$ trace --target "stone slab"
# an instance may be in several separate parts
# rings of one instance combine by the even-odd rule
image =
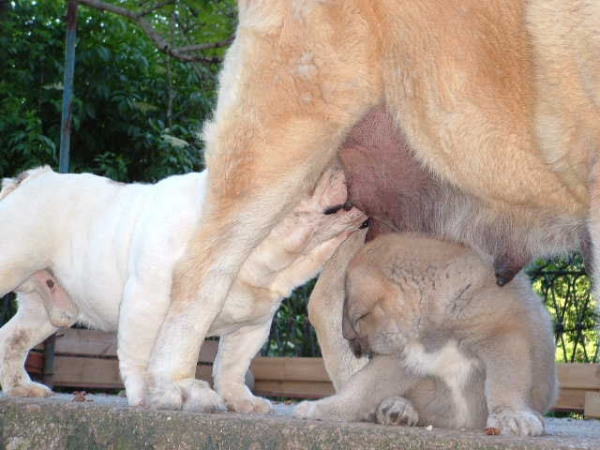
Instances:
[[[436,429],[392,427],[361,423],[341,423],[298,420],[290,417],[291,406],[277,405],[275,414],[270,416],[242,415],[232,413],[208,414],[174,411],[158,411],[128,407],[124,398],[101,395],[86,395],[86,402],[75,402],[72,394],[59,394],[46,399],[13,399],[0,395],[0,448],[10,450],[33,449],[166,449],[247,449],[251,450],[272,449],[327,449],[360,450],[405,449],[437,450],[452,449],[600,449],[600,420],[546,419],[546,435],[533,438],[498,436],[487,436],[482,433]]]

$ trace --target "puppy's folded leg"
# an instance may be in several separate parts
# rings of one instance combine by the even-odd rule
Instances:
[[[23,367],[29,350],[49,336],[57,330],[50,322],[44,306],[43,298],[35,290],[25,292],[19,292],[17,297],[18,305],[18,311],[12,319],[0,329],[0,383],[3,391],[9,395],[20,397],[43,397],[51,395],[52,391],[48,387],[32,381]]]
[[[258,413],[263,414],[270,413],[273,409],[271,403],[266,399],[254,396],[244,383],[245,375],[249,368],[251,360],[257,353],[266,340],[270,329],[271,319],[260,325],[243,327],[231,333],[221,336],[219,344],[219,350],[214,366],[215,388],[230,409],[242,413]]]
[[[485,366],[485,391],[488,413],[487,428],[499,429],[501,434],[532,436],[540,435],[545,431],[541,414],[530,407],[529,401],[532,384],[532,368],[530,355],[530,343],[522,330],[509,330],[504,333],[493,337],[482,343],[480,356]]]
[[[366,366],[352,376],[337,394],[318,401],[306,401],[301,403],[296,407],[295,416],[306,419],[311,419],[341,421],[375,421],[376,413],[383,400],[393,397],[401,396],[418,381],[414,378],[405,374],[397,356],[389,356],[377,355],[368,362]]]
[[[342,336],[342,315],[345,292],[345,276],[348,263],[364,244],[366,230],[353,233],[343,242],[323,270],[310,297],[308,308],[310,322],[315,328],[327,371],[337,393],[351,376],[367,364],[367,358],[356,358],[352,352],[348,343]]]

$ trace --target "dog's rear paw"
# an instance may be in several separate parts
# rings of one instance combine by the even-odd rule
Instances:
[[[543,419],[538,413],[526,407],[518,408],[500,407],[502,408],[495,408],[489,416],[486,425],[486,429],[499,430],[500,434],[526,436],[537,436],[542,434],[544,430]]]
[[[320,419],[318,412],[318,408],[317,403],[319,402],[313,401],[303,401],[296,406],[294,410],[293,415],[298,418],[305,419],[313,419],[317,420]]]
[[[213,412],[226,411],[227,409],[223,400],[219,394],[210,388],[210,386],[205,381],[194,379],[189,379],[179,382],[183,392],[183,410],[187,411],[206,412]]]
[[[31,382],[12,388],[6,390],[7,395],[15,397],[21,397],[38,398],[47,397],[53,395],[53,391],[46,386],[39,383],[34,382]]]
[[[209,387],[208,383],[204,381],[195,379],[185,379],[177,382],[165,383],[157,384],[149,390],[147,398],[148,406],[155,409],[183,410],[201,412],[213,412],[226,410],[225,404],[219,395]]]
[[[226,403],[229,410],[244,414],[269,414],[274,410],[271,402],[266,399],[252,396],[252,398],[246,398],[226,399]]]
[[[397,425],[416,426],[419,419],[417,411],[414,408],[411,402],[402,397],[391,397],[382,402],[377,409],[376,414],[376,419],[377,423],[385,425]]]
[[[156,385],[149,389],[146,398],[148,406],[154,409],[179,410],[182,408],[183,402],[183,393],[181,387],[175,383],[162,383]]]

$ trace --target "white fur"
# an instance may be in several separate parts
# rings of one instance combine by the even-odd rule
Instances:
[[[0,296],[15,289],[18,293],[19,312],[0,332],[0,383],[4,390],[15,395],[36,395],[40,388],[31,382],[22,366],[28,350],[56,330],[56,326],[79,322],[101,330],[118,332],[118,352],[121,373],[131,406],[146,403],[145,373],[154,344],[170,303],[172,272],[201,218],[206,191],[207,172],[170,177],[153,185],[117,183],[91,174],[63,175],[45,169],[27,176],[22,183],[10,182],[0,206]],[[222,335],[215,367],[215,384],[221,398],[204,383],[186,379],[171,396],[187,399],[186,408],[206,410],[223,409],[223,400],[233,409],[242,412],[269,412],[271,407],[268,401],[253,396],[243,383],[251,360],[267,338],[272,318],[282,299],[296,287],[314,276],[347,235],[366,218],[356,210],[329,215],[323,215],[324,208],[345,202],[345,185],[338,173],[327,172],[314,195],[302,201],[251,254],[222,309],[210,327],[209,335]],[[46,289],[38,271],[49,271],[60,284],[62,298],[56,298]]]
[[[410,343],[405,347],[403,356],[408,370],[412,371],[416,376],[432,376],[440,378],[450,390],[456,410],[456,424],[457,428],[465,427],[470,421],[468,406],[463,394],[465,384],[474,369],[478,364],[476,360],[468,359],[458,348],[456,341],[451,340],[440,349],[433,352],[426,352],[420,343]]]

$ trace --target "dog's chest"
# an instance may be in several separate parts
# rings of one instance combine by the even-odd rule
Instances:
[[[456,341],[450,340],[443,347],[431,352],[427,352],[421,343],[412,343],[407,345],[404,352],[404,359],[407,369],[418,376],[430,376],[435,377],[443,381],[451,392],[456,411],[456,426],[466,426],[469,419],[469,410],[465,394],[466,384],[477,365],[477,361],[466,356],[458,347]]]

